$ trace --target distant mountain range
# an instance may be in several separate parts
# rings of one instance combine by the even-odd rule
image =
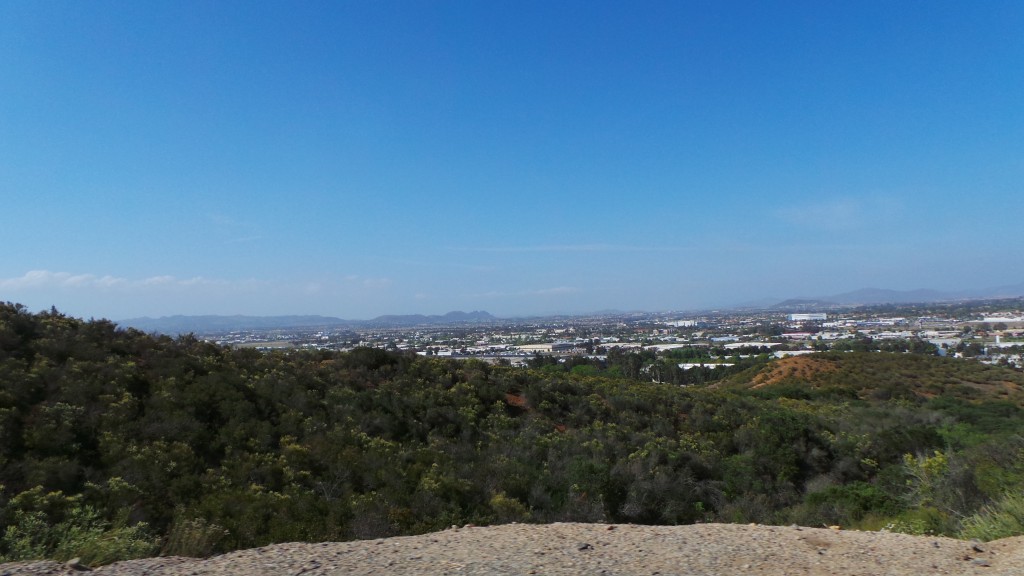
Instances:
[[[170,334],[227,332],[238,330],[256,330],[290,328],[341,327],[347,326],[352,323],[342,319],[315,315],[297,316],[255,316],[233,315],[202,315],[196,316],[177,315],[156,318],[144,317],[117,321],[120,326],[134,328],[147,332],[154,332]]]
[[[493,322],[498,319],[485,311],[476,311],[468,312],[455,311],[440,315],[390,315],[380,316],[372,320],[360,323],[367,326],[404,326],[459,324],[473,324]]]
[[[246,330],[308,329],[334,328],[413,327],[417,326],[463,324],[476,324],[492,322],[498,319],[485,311],[470,312],[454,311],[443,315],[387,315],[368,320],[347,320],[334,317],[311,315],[272,316],[214,315],[189,316],[179,315],[156,318],[145,317],[122,320],[117,322],[120,326],[135,328],[142,331],[170,334],[203,333],[218,333]]]
[[[837,306],[845,306],[949,302],[963,300],[1010,298],[1024,296],[1024,283],[984,289],[947,292],[925,289],[903,291],[873,288],[867,288],[830,296],[788,299],[774,304],[769,308],[784,309],[804,309]]]
[[[272,316],[220,316],[216,315],[198,316],[172,316],[157,318],[142,317],[118,321],[119,325],[149,332],[172,334],[194,333],[205,334],[247,330],[310,329],[339,329],[396,328],[468,324],[486,324],[500,320],[485,311],[455,311],[442,315],[386,315],[367,320],[349,320],[318,315]],[[735,307],[795,311],[805,311],[841,307],[892,304],[935,303],[969,300],[1024,297],[1024,283],[984,289],[947,292],[925,289],[903,291],[877,288],[867,288],[829,296],[785,299],[758,299]]]

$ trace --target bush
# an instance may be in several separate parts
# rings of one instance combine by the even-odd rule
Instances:
[[[504,492],[499,492],[490,499],[490,507],[494,514],[494,520],[498,523],[520,522],[529,520],[530,516],[528,508],[521,502],[515,498],[507,496]]]
[[[857,481],[848,484],[828,486],[822,490],[808,494],[803,504],[793,508],[793,519],[796,523],[810,526],[835,524],[847,526],[854,525],[869,514],[893,515],[899,511],[899,503],[881,489],[869,483]]]
[[[898,516],[895,520],[886,527],[889,531],[920,536],[931,536],[953,534],[951,517],[934,507],[923,507],[906,511]]]
[[[216,550],[216,546],[229,534],[226,529],[216,524],[208,522],[200,518],[186,519],[182,517],[183,512],[179,511],[170,527],[166,541],[161,551],[162,555],[174,556],[205,557],[211,556]]]
[[[0,561],[51,559],[64,562],[77,557],[85,566],[96,566],[124,560],[148,557],[156,554],[158,547],[149,534],[145,524],[141,523],[130,526],[123,525],[113,526],[100,518],[96,510],[90,506],[77,506],[70,509],[63,520],[54,525],[50,524],[44,511],[17,510],[14,515],[14,523],[8,526],[0,541],[6,552]]]
[[[987,541],[1013,536],[1024,535],[1024,493],[1012,492],[1006,494],[997,501],[984,507],[977,513],[963,520],[959,536],[963,538],[972,538]]]

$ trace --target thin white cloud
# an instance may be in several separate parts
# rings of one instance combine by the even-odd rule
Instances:
[[[146,279],[142,281],[143,285],[154,286],[166,285],[173,284],[177,280],[172,276],[165,275],[163,276],[157,276]]]
[[[484,247],[480,246],[470,246],[450,247],[449,249],[455,251],[465,251],[499,253],[548,253],[591,252],[595,253],[606,252],[668,252],[689,250],[689,247],[671,246],[647,246],[625,245],[594,243],[596,244],[571,244],[549,245]]]
[[[232,282],[227,280],[217,279],[210,279],[202,277],[195,277],[188,279],[184,279],[176,280],[171,284],[185,287],[198,286],[227,286],[234,285],[243,286],[248,286],[254,283],[258,283],[258,281],[252,280],[247,280]]]
[[[776,218],[789,225],[804,228],[829,231],[849,231],[872,227],[881,224],[886,225],[898,218],[902,211],[900,202],[887,196],[854,197],[834,198],[817,202],[810,202],[778,208],[773,213]]]
[[[215,225],[225,227],[236,227],[244,225],[231,216],[219,213],[210,213],[206,215],[209,222]]]
[[[20,277],[0,279],[0,289],[13,290],[33,289],[57,287],[72,288],[111,288],[130,283],[126,279],[109,276],[98,276],[91,274],[73,274],[65,272],[54,272],[43,270],[34,270],[26,273]]]
[[[390,278],[382,277],[367,277],[351,274],[345,276],[344,279],[347,285],[352,285],[370,289],[380,289],[390,287],[393,283]]]
[[[259,233],[258,227],[250,222],[243,221],[229,215],[217,213],[211,213],[206,215],[207,222],[212,229],[219,233],[225,244],[241,244],[254,242],[262,239],[263,235]]]
[[[410,259],[390,258],[387,262],[403,266],[431,269],[443,267],[453,268],[482,273],[486,273],[498,271],[501,267],[491,264],[473,264],[457,261],[442,261],[427,259]],[[467,250],[460,248],[449,248],[449,250]]]
[[[559,287],[537,290],[531,292],[531,295],[561,295],[578,293],[580,289],[573,287]]]
[[[250,236],[227,239],[225,243],[232,244],[247,243],[254,242],[263,238],[263,235],[252,235]]]
[[[565,286],[519,291],[493,291],[472,295],[469,297],[486,298],[514,298],[544,296],[558,296],[574,294],[581,292],[578,288]]]
[[[324,311],[339,302],[358,298],[375,302],[383,298],[393,284],[390,278],[361,276],[357,275],[333,279],[282,281],[252,279],[224,279],[199,276],[184,278],[168,275],[157,275],[141,278],[132,278],[84,273],[56,272],[45,270],[35,270],[16,277],[0,278],[0,301],[9,300],[42,309],[54,305],[63,310],[84,315],[120,318],[186,313],[263,313],[273,310],[282,312],[309,307]]]
[[[822,203],[796,205],[777,209],[775,213],[776,217],[792,225],[831,229],[853,229],[860,226],[864,217],[864,208],[861,202],[851,199],[840,199]]]
[[[66,272],[55,272],[44,270],[33,270],[19,277],[0,279],[0,289],[15,291],[30,289],[49,289],[96,290],[112,291],[117,290],[130,291],[145,289],[224,285],[232,285],[230,281],[209,279],[201,277],[182,279],[167,275],[154,276],[140,279],[131,279],[107,275],[101,276],[93,274],[74,274]],[[251,279],[234,283],[238,285],[252,284]]]

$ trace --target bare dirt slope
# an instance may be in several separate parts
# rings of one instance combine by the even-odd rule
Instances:
[[[789,527],[708,524],[676,527],[559,523],[550,525],[515,524],[489,527],[470,527],[417,536],[353,542],[309,544],[291,543],[235,552],[207,559],[159,558],[118,563],[93,570],[95,575],[306,575],[310,576],[383,574],[406,575],[489,575],[493,574],[594,575],[722,575],[735,574],[812,575],[905,575],[922,576],[935,574],[1024,575],[1024,536],[990,543],[972,543],[946,538],[908,536],[903,534]],[[51,562],[0,564],[0,575],[82,574],[71,567]]]
[[[836,371],[837,367],[835,362],[812,356],[793,356],[776,360],[765,369],[754,377],[751,388],[755,389],[773,385],[791,378],[797,378],[809,381],[819,374]]]

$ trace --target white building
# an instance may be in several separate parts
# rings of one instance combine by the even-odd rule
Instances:
[[[787,315],[788,321],[795,322],[816,321],[820,321],[822,322],[827,320],[827,314],[823,313],[795,313]]]

